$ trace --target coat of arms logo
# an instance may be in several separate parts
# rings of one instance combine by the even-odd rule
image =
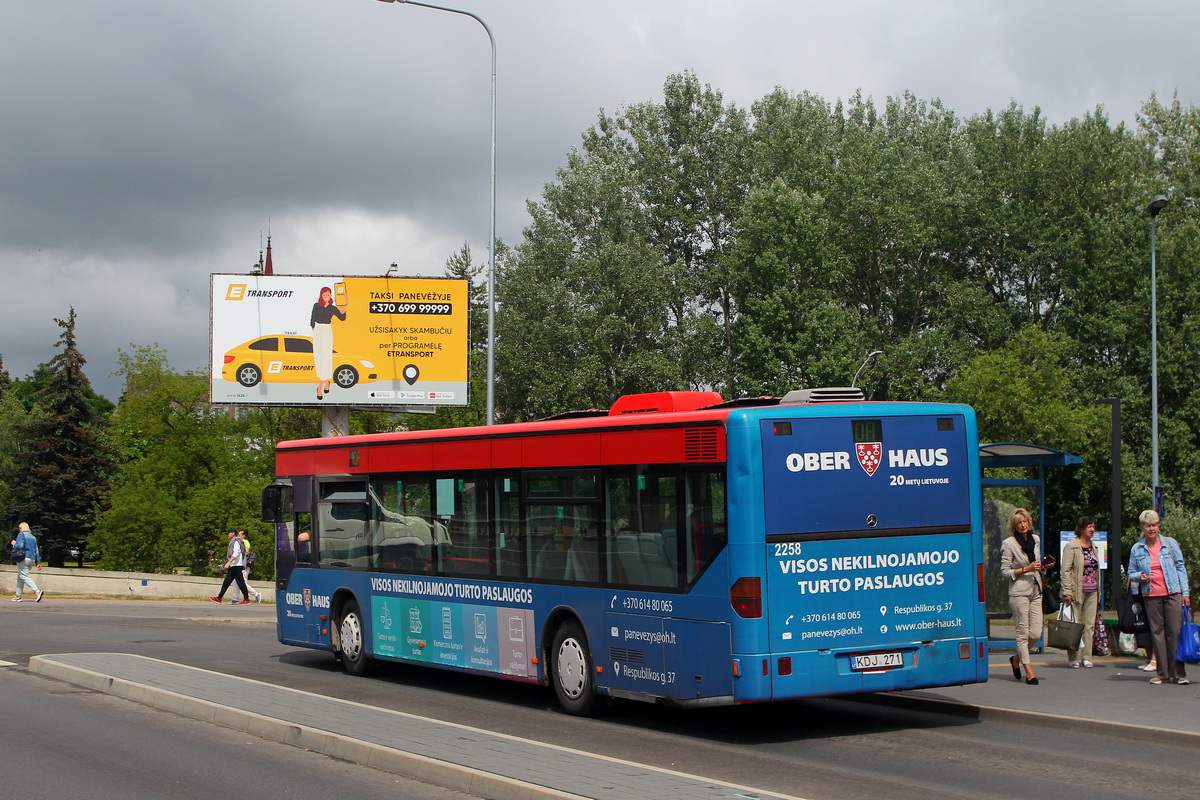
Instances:
[[[882,453],[882,442],[872,442],[870,443],[859,443],[855,444],[857,457],[860,465],[869,476],[873,476],[880,464]]]

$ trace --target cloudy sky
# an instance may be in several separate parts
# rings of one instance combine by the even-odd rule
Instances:
[[[0,273],[9,292],[0,324],[0,354],[11,376],[22,377],[53,356],[59,331],[53,320],[76,308],[78,337],[93,385],[115,402],[120,392],[114,372],[118,348],[159,343],[176,369],[202,368],[207,359],[209,273],[248,271],[270,226],[277,273],[381,275],[394,260],[406,275],[441,276],[447,256],[467,241],[482,259],[488,242],[490,51],[484,28],[467,16],[373,0],[5,0],[0,22]],[[778,86],[837,100],[860,90],[877,101],[908,91],[923,99],[939,98],[962,117],[1018,103],[1057,124],[1103,106],[1112,121],[1132,122],[1150,93],[1200,105],[1200,4],[1191,1],[829,0],[462,0],[455,6],[480,15],[492,29],[498,49],[498,233],[516,244],[527,222],[525,202],[537,196],[598,114],[660,97],[666,76],[688,69],[743,108]]]

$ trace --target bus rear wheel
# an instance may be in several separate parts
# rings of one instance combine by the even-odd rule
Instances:
[[[574,621],[567,621],[557,629],[552,650],[551,679],[558,702],[567,713],[583,716],[593,713],[597,703],[594,680],[594,669],[586,638],[581,627]]]
[[[339,650],[344,669],[351,675],[364,676],[370,672],[370,659],[365,652],[365,638],[363,621],[357,601],[349,600],[344,605],[338,625]]]

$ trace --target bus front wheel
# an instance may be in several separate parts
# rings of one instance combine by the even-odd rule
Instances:
[[[349,600],[344,606],[338,627],[339,641],[339,649],[344,669],[351,675],[363,676],[369,673],[370,660],[365,651],[365,638],[363,621],[357,601]]]
[[[591,657],[582,628],[574,621],[567,621],[558,628],[553,642],[551,678],[559,705],[570,714],[583,716],[593,712],[597,700],[594,689],[594,670]]]

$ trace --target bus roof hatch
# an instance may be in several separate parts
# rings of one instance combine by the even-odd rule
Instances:
[[[667,391],[663,392],[621,396],[610,408],[609,415],[613,416],[643,413],[664,413],[690,411],[720,403],[724,400],[719,393],[695,391]]]

